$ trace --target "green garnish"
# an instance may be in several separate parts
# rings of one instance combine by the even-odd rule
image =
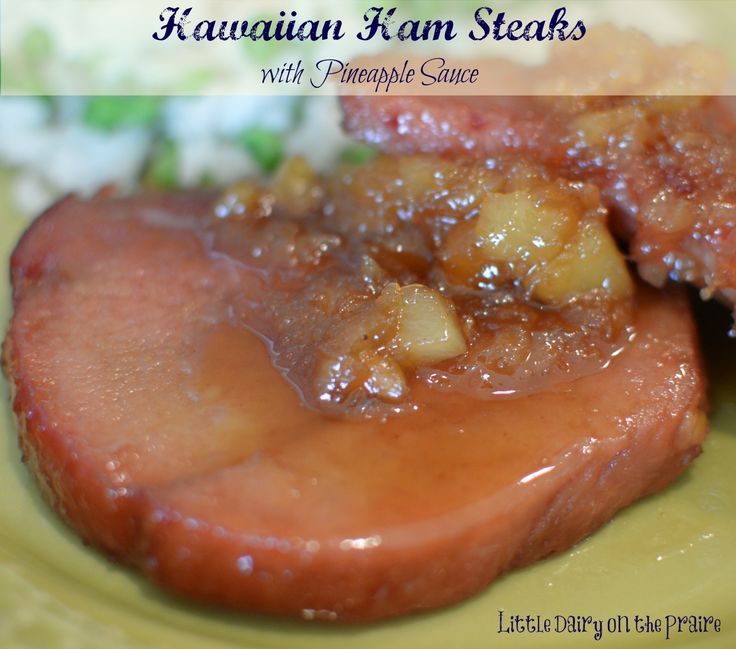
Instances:
[[[262,170],[266,173],[270,173],[276,169],[284,158],[283,136],[278,132],[268,129],[260,127],[253,127],[244,131],[238,136],[237,141],[255,160]]]
[[[152,157],[144,174],[145,184],[157,189],[170,189],[176,187],[178,183],[178,158],[177,145],[172,141],[168,140],[161,143],[153,157]]]
[[[126,126],[147,126],[157,120],[161,113],[162,101],[161,97],[133,96],[128,97],[106,96],[99,96],[89,98],[83,118],[84,122],[92,127],[107,131]]]
[[[354,143],[347,146],[341,153],[341,160],[347,163],[357,165],[365,164],[375,158],[378,154],[378,150],[370,145],[359,143]]]

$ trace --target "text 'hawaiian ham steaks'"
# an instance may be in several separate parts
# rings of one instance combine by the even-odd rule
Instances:
[[[681,294],[636,286],[632,336],[601,370],[517,398],[475,399],[459,392],[438,393],[420,381],[411,386],[415,411],[385,419],[334,418],[303,406],[298,393],[273,364],[267,345],[235,316],[256,309],[268,288],[262,277],[222,252],[212,255],[210,232],[204,224],[210,203],[207,197],[117,199],[101,196],[88,201],[67,198],[37,220],[19,244],[12,259],[15,311],[4,349],[6,371],[14,387],[24,457],[55,509],[90,543],[138,569],[169,590],[205,602],[254,611],[316,619],[364,621],[450,604],[480,590],[501,573],[567,548],[606,522],[617,510],[671,482],[699,452],[707,426],[701,409],[704,391],[693,325]]]

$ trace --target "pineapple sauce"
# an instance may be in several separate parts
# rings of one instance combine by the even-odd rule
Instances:
[[[344,165],[321,178],[299,157],[287,162],[269,184],[247,179],[230,187],[216,200],[205,234],[211,253],[234,261],[239,269],[259,277],[264,287],[257,300],[238,299],[231,317],[267,341],[274,363],[312,409],[335,416],[383,418],[417,409],[417,384],[442,393],[457,391],[481,400],[523,396],[603,369],[634,334],[631,319],[633,285],[624,257],[606,226],[607,215],[595,186],[560,179],[527,163],[499,160],[468,164],[432,156],[381,157],[362,165]]]

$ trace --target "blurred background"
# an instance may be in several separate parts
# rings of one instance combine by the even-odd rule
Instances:
[[[261,67],[296,57],[349,56],[357,41],[351,37],[337,43],[285,43],[242,41],[216,44],[206,51],[197,44],[176,51],[177,65],[165,64],[162,47],[149,36],[159,23],[149,1],[85,3],[85,15],[74,15],[73,8],[81,0],[59,0],[52,5],[45,0],[2,1],[2,68],[0,106],[0,209],[34,215],[67,192],[90,194],[106,183],[114,183],[124,191],[137,188],[166,189],[226,184],[245,175],[268,174],[287,156],[302,154],[320,171],[343,157],[360,160],[372,154],[366,147],[349,142],[341,132],[338,102],[334,96],[238,96],[231,94],[249,88],[254,92],[265,92],[263,86],[252,82]],[[570,0],[566,5],[571,16],[585,8],[585,15],[647,30],[659,42],[678,43],[702,39],[736,59],[731,29],[736,3],[731,0]],[[403,17],[455,19],[460,26],[472,18],[476,0],[404,0],[398,5]],[[346,32],[358,31],[363,25],[362,14],[371,3],[351,0],[338,9],[328,0],[308,0],[298,6],[300,18],[340,17],[350,24]],[[260,0],[228,4],[222,0],[204,0],[196,5],[201,17],[240,14],[251,19],[275,16],[274,4]],[[463,37],[452,42],[452,55],[503,56],[533,60],[540,54],[534,43],[507,48],[508,43],[488,43],[482,48]],[[96,21],[93,11],[109,13],[109,24],[115,25],[115,11],[129,10],[128,21],[144,20],[136,52],[122,50],[131,39],[121,28],[102,34],[89,27]],[[509,0],[492,4],[522,17],[542,17],[559,4],[542,0]],[[436,43],[410,45],[414,52],[438,47]],[[74,88],[91,88],[94,94],[69,96]],[[376,42],[360,50],[364,54],[387,45]],[[134,8],[148,11],[136,18]]]

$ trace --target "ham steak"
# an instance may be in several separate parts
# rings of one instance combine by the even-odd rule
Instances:
[[[704,289],[703,297],[715,295],[732,307],[736,302],[736,115],[732,98],[712,97],[470,97],[343,97],[347,132],[392,153],[430,153],[484,158],[518,154],[551,167],[560,175],[593,183],[600,187],[619,233],[629,241],[631,259],[637,263],[641,276],[655,286],[663,286],[668,278],[690,282]]]
[[[200,601],[253,611],[315,619],[366,621],[454,603],[486,586],[500,573],[564,550],[602,526],[617,510],[673,481],[699,453],[707,426],[703,411],[704,387],[693,324],[682,294],[637,286],[633,336],[600,371],[523,397],[476,400],[459,393],[438,394],[420,385],[416,388],[417,411],[385,420],[338,419],[307,408],[272,362],[266,343],[232,318],[233,306],[256,308],[265,287],[262,279],[223,254],[212,255],[202,223],[210,204],[207,196],[117,198],[101,195],[87,201],[69,197],[41,216],[23,237],[12,258],[14,314],[4,347],[5,370],[12,386],[23,456],[52,506],[89,543],[138,570],[168,590]]]

